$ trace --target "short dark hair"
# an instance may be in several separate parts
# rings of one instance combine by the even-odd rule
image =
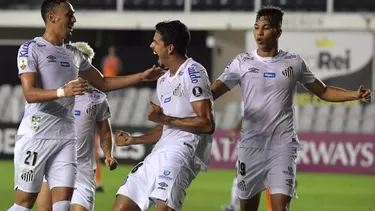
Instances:
[[[174,20],[172,21],[165,21],[157,23],[155,27],[156,31],[160,34],[165,44],[165,46],[172,44],[173,44],[176,52],[177,53],[182,56],[185,56],[187,52],[187,48],[190,42],[191,38],[191,36],[187,26],[178,20]]]
[[[272,27],[274,27],[281,28],[282,24],[283,18],[284,13],[281,8],[275,6],[269,5],[265,6],[264,6],[259,10],[257,12],[256,21],[257,21],[263,16],[268,17],[270,23]]]
[[[67,2],[69,1],[67,0],[44,0],[42,1],[41,10],[41,15],[44,22],[46,23],[47,15],[50,12],[54,12],[60,5],[60,3]]]

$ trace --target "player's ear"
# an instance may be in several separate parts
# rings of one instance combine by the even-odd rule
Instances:
[[[280,37],[282,33],[282,29],[281,28],[277,30],[277,38],[279,38]]]
[[[172,54],[173,53],[175,49],[173,44],[171,44],[167,47],[168,51],[168,54]]]
[[[53,13],[52,12],[48,12],[47,14],[47,18],[49,22],[54,23],[56,22],[56,19]]]

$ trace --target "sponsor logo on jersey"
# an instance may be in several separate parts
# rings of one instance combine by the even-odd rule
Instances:
[[[265,78],[275,78],[276,77],[276,73],[269,72],[265,72],[264,75]]]
[[[163,175],[159,175],[159,178],[162,179],[168,180],[172,180],[171,176],[170,178],[169,176],[171,172],[167,170],[164,170],[163,173]]]
[[[80,116],[81,115],[81,111],[79,110],[74,110],[74,115],[76,116]]]
[[[31,41],[29,41],[23,44],[19,52],[19,57],[28,57],[29,50],[29,46],[33,43],[37,42],[33,40]]]
[[[49,57],[45,57],[48,59],[48,62],[56,62],[56,57],[51,55],[47,56]]]
[[[199,81],[197,80],[201,78],[200,71],[195,69],[197,67],[194,63],[192,66],[188,68],[188,74],[192,83],[196,83]]]
[[[62,67],[70,67],[70,63],[69,62],[61,61],[60,64]]]
[[[192,92],[195,97],[200,97],[202,95],[202,91],[203,92],[201,87],[197,86],[193,88]]]
[[[171,101],[171,97],[168,97],[164,99],[164,103],[169,103]]]
[[[27,67],[27,59],[21,59],[19,63],[19,67],[23,70]]]
[[[250,71],[248,72],[255,73],[259,73],[259,69],[254,67],[252,67],[248,69]]]

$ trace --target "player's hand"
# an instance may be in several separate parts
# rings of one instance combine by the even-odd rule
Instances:
[[[148,120],[157,123],[162,123],[163,119],[164,116],[163,111],[161,107],[155,104],[151,101],[150,100],[149,105]]]
[[[78,95],[83,95],[84,93],[88,88],[88,84],[87,80],[85,80],[79,77],[78,79],[74,80],[71,81],[64,86],[64,91],[65,97],[70,97]]]
[[[234,142],[235,138],[236,138],[237,132],[233,130],[230,130],[227,135],[227,137],[230,142]]]
[[[357,98],[361,101],[366,103],[370,103],[372,101],[371,90],[369,89],[365,89],[363,85],[360,85],[360,86],[357,92]]]
[[[110,171],[115,170],[117,168],[118,162],[112,157],[106,157],[105,160],[105,164]]]
[[[127,146],[134,145],[136,142],[134,137],[130,136],[130,134],[124,131],[118,130],[116,131],[115,140],[116,146]]]
[[[147,82],[150,81],[154,81],[156,80],[166,72],[167,71],[160,67],[156,67],[154,64],[150,69],[148,69],[142,73],[142,80]]]

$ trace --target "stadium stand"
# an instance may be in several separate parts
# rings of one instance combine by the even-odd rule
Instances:
[[[316,106],[312,104],[308,104],[303,106],[297,105],[300,111],[298,114],[298,130],[304,132],[329,132],[336,133],[341,132],[364,133],[374,133],[375,129],[375,105],[371,104],[366,106],[360,105],[345,106],[341,104],[337,104]],[[108,99],[111,106],[112,113],[117,114],[112,117],[112,123],[119,126],[140,127],[154,127],[154,123],[147,121],[148,101],[151,100],[156,102],[157,98],[155,90],[148,88],[127,88],[129,89],[120,90],[115,94],[109,94]],[[13,87],[7,84],[0,85],[0,100],[5,103],[0,104],[0,122],[9,122],[18,123],[21,119],[25,102],[22,93],[22,87],[18,85]],[[232,127],[240,117],[240,102],[234,101],[230,101],[225,104],[223,110],[215,111],[215,117],[217,124],[217,128],[223,129],[227,129]]]

